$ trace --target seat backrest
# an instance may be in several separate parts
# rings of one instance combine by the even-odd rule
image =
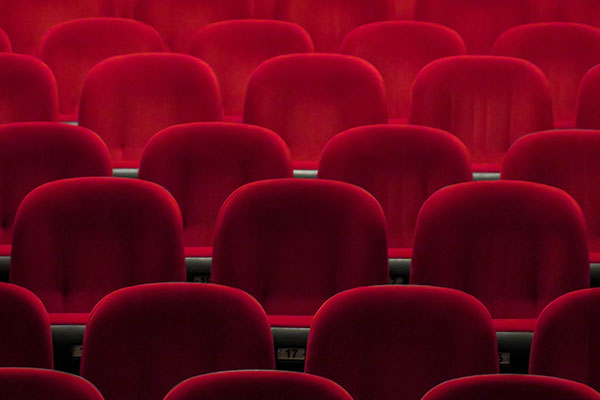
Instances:
[[[597,111],[600,106],[600,65],[591,69],[582,79],[577,101],[577,108],[576,127],[584,129],[600,129],[600,115]]]
[[[395,19],[410,20],[414,19],[414,11],[417,0],[394,0],[395,10]]]
[[[526,134],[553,128],[552,100],[548,83],[542,72],[528,61],[513,58],[484,56],[456,56],[435,61],[427,66],[418,74],[413,88],[410,120],[411,124],[430,126],[451,132],[464,142],[471,154],[473,163],[484,164],[498,164],[502,161],[504,154],[515,140]]]
[[[403,125],[378,125],[351,129],[332,138],[323,150],[319,166],[319,178],[344,181],[364,188],[376,198],[382,207],[386,217],[388,237],[388,248],[412,248],[414,229],[418,213],[424,201],[438,189],[453,184],[473,180],[469,158],[465,147],[454,135],[432,128]]]
[[[177,200],[182,211],[186,246],[212,246],[214,230],[219,210],[227,197],[239,187],[249,182],[278,178],[292,178],[292,171],[289,150],[281,138],[267,129],[249,125],[225,123],[194,123],[174,126],[166,129],[153,137],[146,147],[140,163],[139,177],[159,184],[167,189]]]
[[[235,20],[215,23],[200,29],[192,39],[190,54],[201,59],[209,64],[214,71],[219,81],[225,111],[226,115],[242,115],[246,89],[249,78],[258,65],[270,58],[286,54],[312,52],[313,46],[309,34],[299,26],[288,22],[269,20]],[[233,64],[232,59],[237,60]]]
[[[228,198],[220,212],[215,233],[211,281],[240,288],[253,295],[270,315],[312,315],[330,297],[337,292],[357,286],[389,283],[384,215],[377,201],[364,190],[346,183],[321,180],[282,179],[248,184],[239,189]]]
[[[162,283],[164,284],[141,285],[116,291],[107,296],[94,308],[85,330],[80,374],[95,384],[107,400],[128,399],[161,400],[177,384],[190,377],[216,371],[247,369],[274,369],[273,339],[265,312],[253,298],[240,290],[211,284],[181,283]]]
[[[47,399],[52,400],[104,400],[101,394],[89,381],[77,376],[57,371],[41,369],[25,368],[0,368],[0,390],[5,398],[15,400]]]
[[[8,53],[12,52],[12,46],[10,42],[10,40],[8,36],[4,30],[0,29],[0,52],[8,52]]]
[[[491,318],[484,306],[471,296],[451,289],[413,286],[380,286],[354,289],[338,294],[325,303],[314,318],[309,335],[305,371],[334,380],[345,388],[355,400],[390,400],[395,399],[418,400],[432,387],[449,379],[469,375],[493,373],[498,371],[496,338]]]
[[[15,220],[10,275],[11,282],[24,286],[37,294],[51,313],[88,313],[102,297],[116,289],[141,283],[172,281],[180,281],[185,279],[181,214],[174,199],[165,189],[153,183],[123,178],[73,178],[45,184],[32,191],[22,202]]]
[[[535,319],[545,306],[559,296],[570,291],[589,287],[589,266],[583,214],[575,201],[565,192],[556,188],[531,182],[507,181],[489,181],[454,185],[438,191],[424,203],[417,221],[411,268],[411,283],[449,287],[464,291],[476,297],[486,305],[495,319]]]
[[[293,161],[310,162],[317,162],[324,145],[334,135],[352,127],[388,122],[383,81],[378,71],[366,61],[351,56],[327,54],[301,54],[275,57],[261,64],[251,76],[248,85],[244,113],[244,122],[269,128],[279,134],[291,148]]]
[[[436,59],[465,54],[465,45],[457,33],[446,27],[431,23],[410,21],[389,21],[370,24],[356,28],[347,35],[342,44],[342,53],[363,58],[375,66],[382,74],[385,85],[389,117],[407,120],[409,113],[411,91],[415,78],[422,68]]]
[[[114,0],[115,14],[117,17],[126,18],[133,18],[134,14],[134,11],[136,0]]]
[[[129,53],[148,52],[159,52],[163,50],[163,45],[159,34],[150,26],[133,20],[112,18],[87,18],[67,22],[57,25],[50,29],[44,37],[41,44],[40,57],[52,70],[57,80],[59,99],[59,110],[63,120],[77,120],[77,111],[85,78],[89,70],[99,62],[110,57]]]
[[[206,63],[189,55],[175,54],[144,53],[112,57],[98,64],[90,70],[84,83],[79,112],[79,125],[89,128],[98,134],[105,142],[110,150],[113,161],[139,161],[144,147],[149,138],[166,127],[181,123],[207,121],[218,121],[222,119],[222,107],[220,99],[218,83],[214,74]]]
[[[594,0],[555,0],[556,4],[555,9],[554,20],[580,23],[596,27],[600,27],[600,11],[597,2]]]

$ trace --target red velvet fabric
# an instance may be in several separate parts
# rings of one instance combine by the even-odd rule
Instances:
[[[514,28],[502,34],[494,46],[493,54],[522,58],[532,62],[542,70],[549,81],[552,92],[554,111],[554,124],[556,128],[567,128],[575,126],[576,106],[577,96],[582,78],[591,68],[600,63],[600,29],[578,24],[566,23],[541,23],[527,25]]]
[[[253,18],[264,19],[274,19],[275,17],[278,0],[254,0],[254,7]]]
[[[9,35],[14,52],[34,55],[38,55],[40,42],[45,33],[52,27],[65,21],[89,17],[111,17],[115,15],[113,0],[1,0],[0,5],[0,27]]]
[[[370,62],[379,70],[383,77],[385,85],[389,118],[406,120],[409,116],[410,98],[412,88],[415,78],[422,68],[434,60],[445,57],[466,54],[465,46],[459,35],[450,29],[440,25],[422,22],[408,21],[390,21],[370,24],[356,28],[347,35],[342,44],[342,53],[360,57]]]
[[[80,105],[79,124],[96,132],[107,144],[114,162],[130,161],[139,161],[144,147],[150,137],[166,127],[181,123],[207,121],[220,121],[223,115],[217,79],[208,65],[202,61],[188,55],[175,54],[143,53],[113,57],[98,64],[90,70],[84,84]]]
[[[555,0],[556,2],[554,20],[560,21],[564,21],[581,23],[596,27],[600,27],[600,10],[596,0]]]
[[[128,18],[133,18],[136,0],[114,0],[115,13],[117,17]]]
[[[49,313],[50,325],[86,325],[89,317],[89,313]]]
[[[600,131],[584,130],[558,130],[535,133],[522,138],[515,143],[507,153],[503,163],[502,174],[503,179],[523,180],[536,182],[554,186],[566,191],[576,200],[583,210],[586,220],[588,244],[590,252],[595,253],[600,252],[600,160],[598,156],[600,152]]]
[[[494,322],[494,326],[497,332],[534,332],[537,322],[537,318],[518,318],[510,319],[512,318],[500,319],[496,318],[493,322]]]
[[[42,62],[30,56],[5,53],[0,53],[0,124],[24,121],[56,121],[58,117],[58,102],[56,81],[50,69]]]
[[[414,15],[415,5],[418,0],[394,0],[395,12],[395,19],[406,20],[410,20],[414,19]]]
[[[564,191],[537,183],[514,181],[489,181],[454,185],[438,191],[425,202],[417,220],[410,279],[411,283],[450,287],[464,291],[476,297],[486,305],[495,319],[535,319],[546,305],[562,294],[589,286],[590,280],[584,217],[577,203]],[[532,325],[524,320],[524,330]]]
[[[278,0],[276,15],[277,19],[285,20],[297,23],[307,30],[313,40],[316,51],[334,53],[339,52],[342,41],[351,30],[359,26],[374,22],[395,19],[395,0]]]
[[[30,191],[42,184],[59,179],[88,176],[108,176],[112,175],[108,150],[100,138],[88,129],[54,122],[26,122],[0,125],[0,243],[9,245],[12,241],[12,234],[15,215],[22,200]]]
[[[496,39],[505,31],[515,26],[534,22],[538,19],[534,0],[420,0],[415,3],[415,19],[437,23],[448,26],[458,32],[464,40],[469,54],[489,54]]]
[[[211,284],[177,283],[166,283],[138,286],[119,290],[105,297],[93,310],[85,331],[80,374],[95,384],[107,400],[132,399],[161,400],[173,387],[187,378],[211,372],[242,369],[274,369],[274,353],[272,336],[265,313],[253,298],[240,290]]]
[[[600,332],[600,321],[598,310],[600,303],[600,289],[589,289],[569,293],[552,302],[540,315],[537,328],[533,339],[530,364],[530,372],[536,374],[555,376],[584,383],[597,390],[600,390],[600,346],[597,339]]]
[[[350,396],[341,386],[330,380],[317,376],[295,372],[281,371],[259,371],[234,371],[214,373],[192,378],[178,385],[166,396],[164,400],[194,400],[202,398],[214,400],[230,400],[238,398],[243,398],[249,400],[279,400],[283,398],[290,400],[353,400]]]
[[[168,48],[175,52],[188,52],[191,38],[201,28],[211,23],[219,21],[251,18],[253,10],[253,0],[135,0],[134,19],[153,25],[160,33]]]
[[[380,125],[354,128],[335,136],[324,148],[319,165],[319,178],[339,180],[360,186],[372,194],[382,206],[386,217],[388,237],[388,248],[412,248],[414,229],[419,211],[424,201],[438,189],[455,183],[472,181],[472,174],[468,154],[464,145],[454,136],[446,132],[426,127],[403,125]]]
[[[61,120],[77,121],[77,111],[85,78],[90,69],[102,60],[118,55],[141,52],[159,52],[163,50],[163,45],[159,34],[152,27],[136,21],[124,19],[110,18],[89,18],[73,21],[69,21],[55,26],[48,31],[41,43],[40,57],[52,70],[57,80]]]
[[[313,52],[313,47],[311,39],[307,32],[297,25],[290,22],[262,20],[237,20],[214,23],[203,28],[192,38],[190,54],[201,59],[209,64],[215,72],[219,82],[225,114],[242,116],[246,89],[251,74],[264,61],[279,55],[298,53]]]
[[[0,52],[12,52],[12,48],[9,37],[8,36],[1,28],[0,31]]]
[[[323,305],[314,318],[309,336],[305,371],[331,379],[342,385],[356,400],[418,400],[432,387],[449,379],[475,374],[496,373],[498,369],[497,342],[491,318],[484,306],[472,297],[458,291],[442,288],[407,286],[383,286],[354,289],[338,294]]]
[[[366,61],[351,56],[327,54],[301,54],[276,57],[261,64],[252,75],[248,84],[244,114],[244,122],[266,127],[278,133],[286,142],[290,148],[294,162],[308,162],[317,163],[323,147],[330,138],[336,134],[353,127],[387,122],[387,115],[383,81],[378,71]]]
[[[337,292],[358,286],[389,283],[389,279],[384,215],[377,201],[364,190],[346,183],[321,180],[282,179],[252,183],[244,186],[228,197],[219,215],[215,234],[211,282],[237,287],[253,295],[270,315],[312,315],[330,297]]]
[[[77,376],[61,372],[48,370],[28,368],[0,368],[0,391],[5,399],[18,400],[48,399],[65,400],[104,400],[100,392],[89,382],[84,379]]]
[[[51,313],[88,313],[102,297],[116,289],[141,283],[185,280],[185,270],[181,214],[175,200],[164,188],[146,181],[121,178],[75,178],[44,184],[33,191],[22,201],[15,220],[10,276],[12,282],[28,288],[37,294]]]
[[[552,102],[549,84],[541,71],[532,64],[524,60],[503,57],[481,56],[456,56],[435,61],[426,67],[418,74],[413,88],[410,123],[434,127],[445,130],[454,134],[465,143],[471,154],[472,162],[476,164],[492,164],[490,169],[498,170],[504,154],[515,140],[526,134],[553,128]]]
[[[577,106],[577,110],[576,127],[586,129],[600,129],[600,113],[597,112],[600,107],[600,66],[596,66],[587,73],[582,80],[578,97]]]
[[[292,178],[292,170],[289,150],[281,138],[267,129],[248,125],[225,123],[197,123],[174,126],[166,129],[153,137],[146,147],[140,165],[139,177],[162,185],[175,197],[182,211],[184,230],[184,242],[186,246],[205,247],[212,246],[217,215],[224,201],[239,187],[250,182],[276,178]]]

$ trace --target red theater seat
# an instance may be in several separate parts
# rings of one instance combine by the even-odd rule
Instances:
[[[110,57],[124,54],[142,52],[159,52],[163,50],[163,45],[159,34],[152,27],[133,20],[110,18],[89,18],[62,23],[49,30],[42,41],[40,53],[40,57],[52,70],[57,80],[61,120],[77,121],[77,110],[85,77],[90,69],[99,62]]]
[[[358,286],[389,283],[384,214],[376,200],[365,191],[355,186],[340,182],[309,179],[281,179],[253,183],[243,186],[229,197],[220,212],[215,233],[211,282],[240,288],[251,294],[262,304],[274,325],[303,326],[326,300],[337,292]]]
[[[532,0],[417,0],[415,6],[415,19],[437,23],[448,26],[458,32],[464,40],[469,54],[489,54],[496,39],[505,31],[515,26],[535,22],[537,18],[536,7]]]
[[[115,13],[117,17],[128,18],[133,18],[136,0],[114,0]]]
[[[174,199],[164,188],[150,182],[121,178],[74,178],[45,184],[32,191],[21,203],[15,220],[10,275],[10,281],[31,290],[40,297],[49,312],[59,314],[51,322],[70,323],[85,322],[85,315],[76,315],[88,313],[102,297],[116,289],[141,283],[185,280],[185,274],[181,214]]]
[[[145,145],[152,136],[164,128],[180,123],[221,120],[223,115],[218,84],[215,75],[206,63],[188,55],[174,54],[143,53],[113,57],[98,64],[90,70],[84,84],[79,111],[79,124],[96,132],[107,143],[115,167],[137,167]]]
[[[276,11],[276,18],[297,23],[307,30],[313,39],[316,52],[339,52],[342,41],[347,33],[359,26],[378,21],[391,20],[395,18],[395,0],[278,0]]]
[[[316,169],[322,149],[328,140],[336,134],[353,127],[387,122],[387,114],[383,81],[378,71],[366,61],[352,56],[324,54],[301,54],[276,57],[261,64],[252,75],[248,84],[244,114],[244,122],[269,128],[279,134],[286,142],[291,150],[295,168],[304,169]]]
[[[443,286],[462,290],[476,297],[486,305],[494,318],[497,331],[532,331],[538,315],[546,305],[559,296],[573,290],[589,287],[590,277],[584,218],[580,208],[568,194],[556,188],[535,183],[512,181],[461,183],[442,189],[434,194],[424,203],[417,221],[410,278],[412,284]]]
[[[464,142],[471,153],[474,171],[499,171],[504,154],[513,142],[525,134],[553,128],[552,100],[548,83],[542,72],[532,64],[524,60],[504,57],[478,56],[456,56],[435,61],[426,67],[418,74],[413,88],[410,120],[411,124],[430,126],[451,132]]]
[[[343,386],[356,400],[419,400],[432,387],[449,379],[476,374],[496,373],[498,369],[497,342],[491,318],[484,306],[472,297],[458,291],[442,288],[407,286],[383,286],[350,290],[337,295],[324,304],[314,318],[309,336],[305,371],[331,379]]]
[[[0,5],[0,27],[9,35],[14,52],[34,55],[38,55],[40,42],[45,33],[53,26],[69,20],[90,17],[111,17],[115,15],[113,0],[1,0]]]
[[[77,376],[61,372],[49,370],[28,368],[0,368],[0,391],[5,399],[18,400],[41,400],[45,399],[68,400],[104,400],[99,391],[89,382],[84,379]]]
[[[453,184],[472,180],[472,173],[466,147],[454,135],[432,128],[403,125],[379,125],[354,128],[336,136],[325,146],[319,166],[319,178],[340,180],[360,186],[370,192],[380,203],[386,216],[389,248],[391,257],[398,250],[412,248],[414,229],[418,213],[424,201],[438,189]]]
[[[290,400],[352,400],[349,394],[340,386],[333,381],[312,375],[294,372],[278,371],[252,370],[254,371],[234,371],[213,373],[192,378],[178,385],[166,396],[164,400],[195,400],[201,398],[215,400],[229,400],[238,398],[272,400],[279,400],[283,398]]]
[[[107,400],[130,399],[161,400],[172,388],[185,379],[198,375],[217,371],[247,369],[274,369],[274,350],[272,337],[266,315],[259,305],[251,296],[237,289],[208,284],[186,283],[164,283],[126,288],[109,294],[94,308],[85,331],[80,374],[95,384]]]
[[[12,47],[8,36],[1,28],[0,30],[0,53],[8,52],[9,54],[12,50]]]
[[[201,59],[209,64],[215,72],[220,85],[225,114],[235,119],[239,122],[243,113],[246,88],[250,77],[254,70],[265,60],[280,55],[298,53],[313,52],[313,46],[309,35],[299,26],[288,22],[264,20],[238,20],[214,23],[201,29],[192,40],[190,54]]]
[[[211,23],[219,21],[251,18],[253,10],[252,0],[159,0],[136,0],[134,14],[134,18],[140,21],[145,22],[155,27],[160,33],[168,48],[175,52],[188,52],[191,38],[201,28]]]
[[[254,8],[253,17],[260,19],[274,19],[275,17],[278,0],[254,0]]]
[[[598,111],[600,108],[600,66],[596,66],[587,73],[582,80],[579,92],[577,104],[577,115],[576,124],[577,128],[590,129],[600,129],[600,114]]]
[[[267,179],[292,177],[292,171],[289,150],[281,138],[267,129],[249,125],[222,123],[197,123],[174,126],[166,129],[153,137],[146,147],[140,165],[139,177],[162,185],[174,196],[182,210],[186,253],[197,256],[211,256],[214,229],[218,212],[226,198],[237,188],[247,183]]]
[[[558,21],[564,21],[582,23],[596,27],[600,27],[600,9],[597,0],[555,0],[556,2],[554,18]]]
[[[494,47],[493,54],[522,58],[532,62],[542,70],[549,81],[553,96],[554,116],[554,127],[559,128],[569,128],[575,126],[576,105],[577,96],[582,78],[590,69],[600,63],[600,29],[589,27],[584,25],[568,23],[542,23],[526,25],[514,28],[501,35]]]
[[[408,119],[409,113],[411,91],[415,78],[422,68],[434,60],[445,57],[465,54],[465,45],[457,33],[446,27],[430,23],[409,21],[390,21],[370,24],[356,28],[346,36],[342,44],[342,53],[360,57],[372,63],[382,74],[385,85],[389,118],[404,122]]]
[[[600,349],[597,343],[597,338],[600,333],[600,320],[598,310],[600,306],[600,292],[598,288],[578,291],[564,295],[553,302],[541,313],[533,339],[530,364],[530,373],[544,375],[555,376],[584,383],[597,390],[600,390]]]
[[[414,11],[417,0],[394,0],[395,12],[395,19],[401,19],[410,20],[414,19]]]

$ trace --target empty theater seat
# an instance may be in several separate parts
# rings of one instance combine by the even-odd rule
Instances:
[[[583,213],[575,201],[565,192],[556,188],[531,182],[497,181],[458,184],[439,190],[424,203],[417,221],[410,278],[412,284],[443,286],[462,290],[476,297],[486,305],[494,318],[497,331],[532,331],[538,315],[546,305],[559,296],[570,291],[589,287],[590,275]]]
[[[281,179],[253,183],[243,186],[228,198],[219,214],[215,235],[211,281],[245,290],[256,298],[270,315],[272,324],[278,326],[308,326],[312,316],[327,299],[337,292],[358,286],[389,283],[384,215],[377,201],[365,191],[355,186],[340,182],[309,179]]]
[[[237,289],[207,284],[181,283],[166,283],[132,287],[117,291],[107,296],[95,307],[85,331],[80,374],[95,384],[107,400],[128,399],[160,400],[177,384],[190,377],[216,371],[247,369],[274,369],[274,353],[273,342],[266,315],[259,305],[251,296]]]
[[[336,136],[325,146],[319,165],[319,178],[339,180],[357,185],[369,191],[380,203],[386,215],[389,253],[390,257],[410,257],[414,231],[417,215],[424,201],[438,189],[456,183],[469,181],[473,178],[468,155],[464,145],[454,135],[432,128],[403,125],[379,125],[354,128]]]
[[[505,31],[515,26],[535,22],[537,18],[536,7],[532,0],[417,0],[415,6],[415,19],[437,23],[448,26],[458,32],[464,40],[469,54],[489,54],[496,39]]]
[[[490,315],[483,305],[472,297],[458,291],[442,288],[407,286],[382,286],[349,290],[335,296],[322,306],[314,318],[309,336],[305,371],[332,379],[344,387],[355,400],[391,400],[395,399],[418,400],[430,389],[440,383],[453,378],[478,374],[496,373],[498,369],[496,337]]]
[[[312,375],[294,372],[255,370],[251,371],[241,371],[221,372],[209,374],[192,378],[178,385],[166,396],[164,400],[192,400],[202,398],[214,400],[229,400],[240,397],[267,400],[277,400],[283,397],[290,400],[303,400],[307,399],[320,400],[352,400],[349,394],[340,386],[333,381]]]
[[[278,0],[276,11],[276,18],[297,23],[307,30],[313,39],[316,52],[339,52],[342,40],[353,28],[373,22],[395,19],[395,7],[394,0]]]
[[[107,144],[115,167],[137,167],[144,147],[149,138],[166,127],[180,123],[221,120],[223,112],[216,77],[208,65],[200,60],[188,55],[173,54],[143,53],[113,57],[101,62],[91,69],[84,83],[79,112],[79,124],[96,132]]]
[[[542,70],[549,81],[553,97],[555,128],[569,128],[575,126],[576,106],[577,96],[582,78],[590,69],[600,63],[600,29],[578,24],[566,23],[542,23],[526,25],[514,28],[501,35],[494,47],[493,54],[522,58],[532,62]]]
[[[586,129],[600,129],[600,114],[598,110],[600,106],[600,66],[596,66],[587,73],[582,80],[577,101],[577,110],[576,127]]]
[[[49,312],[53,323],[85,323],[87,314],[102,297],[116,289],[141,283],[172,281],[184,281],[185,275],[181,214],[173,197],[163,188],[153,183],[134,179],[97,177],[68,179],[45,184],[32,191],[21,203],[15,221],[10,276],[10,281],[29,289],[39,296]]]
[[[600,9],[596,0],[555,0],[556,2],[553,18],[558,21],[564,21],[581,23],[596,27],[600,27]]]
[[[159,52],[163,50],[163,45],[159,34],[151,27],[137,21],[113,18],[87,18],[63,23],[51,28],[45,36],[41,44],[40,57],[52,70],[57,80],[61,120],[77,121],[77,111],[84,81],[88,71],[99,62],[110,57],[129,53],[148,52]]]
[[[50,69],[42,62],[30,56],[14,54],[0,53],[0,124],[25,121],[56,121],[58,117],[58,103],[56,81]]]
[[[14,52],[34,55],[38,55],[40,42],[45,33],[53,26],[69,20],[90,17],[111,17],[115,15],[113,0],[1,0],[0,5],[0,27],[9,35]]]
[[[184,242],[187,247],[186,254],[196,256],[211,256],[214,229],[218,212],[226,198],[237,188],[249,182],[277,178],[287,178],[292,176],[291,162],[288,148],[280,137],[267,129],[249,125],[225,123],[194,123],[174,126],[166,129],[153,137],[146,147],[140,165],[139,177],[159,184],[166,188],[177,200],[182,211],[184,230]]]
[[[429,126],[445,130],[454,134],[465,143],[472,157],[474,171],[499,171],[504,154],[513,142],[525,134],[553,128],[552,100],[548,83],[543,73],[529,61],[505,57],[479,56],[456,56],[435,61],[427,66],[418,74],[413,88],[410,120],[412,124]]]
[[[584,383],[597,390],[600,389],[600,364],[599,360],[600,350],[596,344],[596,339],[600,329],[600,319],[597,311],[600,306],[600,289],[588,289],[574,292],[564,295],[553,302],[541,313],[533,339],[530,366],[530,373],[534,374],[555,376]]]
[[[0,391],[5,399],[18,400],[41,400],[46,399],[55,400],[104,400],[99,391],[88,381],[77,376],[61,372],[48,370],[28,368],[0,368]]]
[[[266,127],[273,130],[285,140],[291,150],[295,169],[315,169],[323,147],[328,140],[336,134],[353,127],[387,122],[387,114],[383,81],[380,74],[372,65],[356,57],[327,54],[300,54],[280,56],[269,60],[260,65],[251,76],[248,85],[244,113],[244,122]]]
[[[225,114],[238,121],[241,120],[248,81],[253,71],[264,61],[273,57],[286,54],[312,52],[313,46],[309,35],[299,26],[289,22],[265,20],[237,20],[214,23],[203,28],[192,38],[190,54],[201,59],[209,64],[215,72],[220,85]]]
[[[251,18],[253,10],[253,0],[198,0],[194,1],[184,0],[136,0],[134,12],[134,18],[140,21],[145,22],[155,27],[160,32],[169,50],[176,52],[188,52],[192,36],[201,28],[211,23],[219,21]]]
[[[409,117],[410,95],[415,78],[422,68],[434,60],[445,57],[465,54],[465,45],[457,33],[446,27],[430,23],[410,21],[390,21],[370,24],[356,28],[347,35],[342,44],[342,53],[357,56],[370,62],[381,72],[385,85],[389,119],[405,122]]]

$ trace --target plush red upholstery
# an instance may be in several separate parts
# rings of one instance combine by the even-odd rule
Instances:
[[[340,182],[320,180],[281,179],[253,183],[243,186],[228,198],[219,214],[215,235],[211,281],[240,288],[253,295],[263,306],[269,315],[312,315],[330,297],[337,292],[358,286],[389,283],[384,214],[376,200],[365,191],[355,186]]]
[[[133,18],[136,0],[114,0],[115,13],[117,17],[128,18]]]
[[[332,379],[341,385],[357,400],[418,400],[432,387],[451,378],[477,374],[494,373],[498,371],[496,338],[491,318],[484,306],[472,297],[458,291],[442,288],[407,286],[383,286],[353,289],[336,295],[323,305],[314,318],[309,336],[305,371]]]
[[[560,21],[576,22],[598,27],[600,27],[600,10],[596,0],[555,0],[556,4],[555,13],[553,16],[555,20]]]
[[[1,28],[0,31],[0,52],[10,52],[12,51],[12,47],[8,36]]]
[[[582,78],[591,68],[600,63],[600,29],[578,24],[568,23],[542,23],[526,25],[514,28],[501,35],[494,47],[493,52],[498,55],[517,57],[529,60],[543,71],[549,82],[552,90],[554,110],[554,124],[556,128],[567,128],[575,126],[576,104],[577,96]]]
[[[10,276],[11,282],[24,286],[38,295],[50,313],[87,313],[105,295],[121,287],[150,282],[176,281],[185,279],[181,214],[175,200],[164,188],[146,181],[121,178],[74,178],[45,184],[32,191],[21,203],[15,221]]]
[[[41,301],[31,292],[21,287],[5,283],[0,283],[0,319],[2,326],[0,333],[0,367],[24,367],[53,368],[52,340],[48,315]],[[4,388],[0,388],[3,398],[12,398],[6,395]],[[0,374],[0,383],[3,380]]]
[[[370,24],[356,28],[347,35],[342,44],[342,53],[360,57],[372,63],[382,74],[385,85],[388,107],[388,117],[406,122],[409,116],[410,98],[412,88],[415,78],[422,68],[436,59],[451,56],[465,54],[465,46],[459,35],[450,29],[439,25],[424,22],[406,21],[390,21]]]
[[[353,127],[387,122],[387,114],[383,81],[378,71],[366,61],[350,56],[326,54],[301,54],[276,57],[261,64],[252,75],[248,84],[244,114],[244,122],[266,127],[278,133],[290,147],[296,168],[316,168],[323,147],[328,140],[336,134]]]
[[[307,30],[313,39],[316,52],[339,52],[342,41],[346,34],[356,27],[373,22],[395,19],[395,0],[278,0],[276,12],[277,19],[287,20],[297,23]]]
[[[153,137],[146,147],[140,165],[139,177],[160,184],[168,190],[178,202],[183,214],[184,240],[186,246],[211,247],[218,212],[226,198],[237,188],[247,183],[267,179],[292,177],[292,171],[289,150],[281,138],[267,129],[249,125],[225,123],[196,123],[175,126],[166,129]],[[202,256],[211,254],[196,254]]]
[[[168,48],[175,52],[188,52],[192,36],[201,28],[211,23],[219,21],[250,18],[253,11],[253,0],[136,0],[134,14],[134,18],[140,21],[148,23],[156,28],[162,36]]]
[[[438,23],[449,27],[457,31],[465,41],[467,50],[470,54],[489,54],[496,39],[505,31],[515,26],[535,22],[537,18],[535,5],[532,0],[418,0],[415,5],[415,19]]]
[[[220,85],[225,114],[236,116],[241,119],[248,81],[252,73],[263,61],[279,55],[296,53],[313,52],[313,46],[309,35],[299,26],[289,22],[265,20],[236,20],[215,23],[202,28],[192,39],[190,53],[208,63],[216,73]]]
[[[596,66],[587,73],[582,80],[578,97],[577,106],[577,115],[576,124],[577,128],[592,129],[600,129],[600,113],[597,112],[600,107],[600,66]]]
[[[424,203],[417,221],[410,278],[412,283],[449,287],[464,291],[480,299],[496,319],[534,320],[546,305],[562,294],[589,286],[590,280],[584,217],[578,205],[567,193],[552,187],[535,183],[514,181],[489,181],[454,185],[438,191]],[[522,329],[512,321],[512,330],[524,330],[533,326],[525,320]]]
[[[353,400],[350,396],[341,386],[330,380],[313,375],[295,372],[279,371],[251,370],[253,371],[234,371],[213,373],[188,379],[174,388],[165,398],[165,400],[192,400],[203,398],[214,400],[229,400],[237,398],[272,400],[277,400],[284,398],[291,400],[304,400],[308,399],[321,400]]]
[[[253,17],[261,19],[274,19],[275,17],[278,0],[254,0],[254,8]]]
[[[575,400],[600,400],[600,394],[585,385],[570,381],[551,377],[526,375],[483,375],[456,379],[440,384],[425,395],[424,400],[477,400],[481,399],[498,400],[512,399],[517,400],[530,400],[535,399],[558,400],[570,399]]]
[[[260,306],[251,296],[237,289],[208,284],[182,283],[163,283],[126,288],[108,295],[94,308],[85,331],[80,374],[94,383],[108,400],[125,399],[161,400],[173,387],[187,378],[215,371],[246,369],[274,369],[273,341],[267,318]]]
[[[0,124],[24,121],[55,121],[58,117],[58,103],[56,81],[50,69],[42,62],[30,56],[5,53],[0,53]]]
[[[417,0],[394,0],[395,12],[395,19],[405,19],[410,20],[414,19],[414,11]]]
[[[54,399],[59,400],[104,400],[99,391],[89,382],[84,379],[74,375],[56,371],[30,368],[0,368],[0,391],[5,399],[18,400]]]
[[[524,60],[502,57],[480,56],[458,56],[435,61],[427,66],[418,74],[413,88],[410,120],[411,124],[430,126],[445,130],[454,134],[465,143],[471,154],[475,171],[498,171],[505,152],[514,141],[525,134],[553,128],[552,102],[549,85],[542,72],[532,64]]]
[[[472,180],[472,173],[466,148],[457,138],[446,132],[431,128],[405,125],[379,125],[353,128],[332,138],[325,147],[319,165],[319,178],[340,180],[360,186],[370,192],[380,203],[386,216],[388,232],[388,247],[393,248],[411,248],[417,215],[424,201],[437,190],[448,185]]]
[[[181,123],[205,121],[217,121],[222,119],[222,108],[217,80],[209,66],[202,61],[188,55],[174,54],[143,53],[113,57],[98,64],[90,70],[84,84],[80,105],[79,124],[96,132],[108,145],[115,166],[137,166],[144,147],[149,138],[159,131],[169,126]]]
[[[38,55],[40,43],[44,35],[51,27],[65,21],[88,17],[98,17],[103,16],[110,17],[115,15],[113,0],[1,0],[0,5],[0,27],[9,35],[14,52]]]
[[[600,320],[598,312],[600,305],[600,289],[595,288],[573,292],[565,295],[552,302],[540,315],[537,328],[533,339],[530,363],[530,372],[535,374],[555,376],[584,383],[596,389],[600,389],[600,350],[597,339],[600,332]]]
[[[78,108],[83,84],[88,71],[99,62],[110,57],[123,54],[141,52],[159,52],[163,50],[163,45],[159,34],[152,27],[136,21],[124,19],[110,18],[90,18],[62,23],[49,30],[42,41],[40,53],[41,59],[52,69],[57,81],[59,97],[59,109],[62,120],[76,121]]]

